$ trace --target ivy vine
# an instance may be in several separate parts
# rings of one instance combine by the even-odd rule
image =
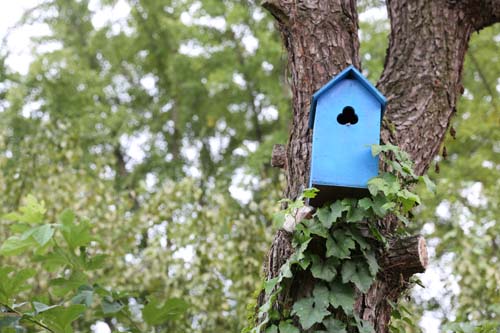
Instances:
[[[393,145],[372,145],[373,156],[379,155],[387,170],[368,182],[369,197],[358,199],[347,198],[335,201],[317,209],[312,218],[303,220],[294,228],[292,245],[295,251],[281,268],[277,276],[264,282],[265,303],[258,309],[255,320],[256,324],[243,331],[253,333],[298,333],[299,329],[293,324],[297,321],[304,330],[313,329],[317,332],[327,332],[346,333],[349,328],[354,327],[361,333],[375,332],[370,323],[359,318],[354,312],[355,290],[366,293],[374,281],[379,270],[374,245],[387,245],[387,240],[376,225],[377,221],[393,213],[404,225],[408,223],[411,209],[420,203],[420,197],[410,190],[412,185],[423,181],[432,192],[436,188],[427,176],[417,176],[413,170],[413,164],[408,154]],[[299,271],[308,271],[317,281],[311,295],[297,300],[292,306],[277,306],[278,297],[286,282],[291,280]],[[297,200],[286,200],[287,208],[276,215],[276,221],[282,225],[287,215],[294,216],[300,208],[304,206],[304,201],[315,196],[319,190],[313,188],[305,190]],[[314,251],[308,246],[313,239],[324,244],[322,253],[318,253],[317,246]],[[399,233],[404,233],[404,228],[399,228]],[[336,316],[331,315],[334,308]]]

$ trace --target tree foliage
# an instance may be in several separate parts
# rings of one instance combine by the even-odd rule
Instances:
[[[287,74],[284,69],[284,51],[271,19],[254,1],[210,0],[111,0],[89,1],[45,0],[24,15],[20,25],[41,24],[51,32],[33,39],[33,59],[26,74],[16,73],[5,64],[10,55],[4,47],[0,56],[0,187],[3,193],[0,208],[0,332],[14,327],[34,331],[46,328],[58,332],[87,332],[97,320],[105,320],[112,330],[171,332],[237,332],[243,328],[256,291],[260,286],[261,263],[272,234],[271,218],[281,193],[282,176],[268,164],[272,144],[286,142],[289,117]],[[473,38],[464,71],[465,90],[443,158],[439,159],[440,174],[431,174],[439,185],[436,197],[423,197],[415,230],[422,226],[435,240],[438,263],[450,267],[459,292],[450,294],[450,304],[440,304],[436,299],[423,303],[426,309],[454,315],[441,317],[451,330],[470,332],[469,325],[492,325],[500,314],[498,292],[498,197],[498,74],[498,27],[492,27]],[[381,71],[385,50],[387,22],[364,20],[361,25],[364,70],[374,80]],[[326,243],[328,254],[342,261],[357,245],[339,229]],[[314,275],[328,282],[346,276],[345,283],[362,283],[351,266],[337,272],[317,266]],[[317,213],[318,219],[328,229],[344,212],[336,206]],[[416,198],[405,192],[398,197],[403,208],[416,204]],[[350,307],[350,294],[328,302],[335,307]],[[295,332],[291,324],[282,320],[275,329],[281,332]],[[327,330],[343,331],[334,319],[323,322]],[[306,300],[294,310],[303,315],[312,301]],[[373,202],[370,209],[380,215],[387,206]],[[392,191],[374,181],[372,191]],[[360,4],[364,11],[379,5],[370,1]],[[399,308],[394,320],[411,316]],[[314,313],[303,320],[313,320],[321,314]],[[417,330],[402,322],[402,330]],[[320,289],[314,297],[322,300]]]

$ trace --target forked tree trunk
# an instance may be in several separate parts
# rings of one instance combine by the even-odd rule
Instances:
[[[449,125],[450,119],[456,111],[456,102],[462,91],[461,74],[470,34],[500,20],[500,0],[387,0],[387,7],[391,24],[391,31],[384,71],[377,85],[388,99],[381,137],[384,142],[396,144],[409,153],[415,163],[415,169],[420,174],[425,172],[438,152]],[[288,53],[288,60],[293,96],[293,122],[286,151],[286,160],[275,164],[286,167],[287,183],[285,195],[293,199],[308,185],[311,151],[311,132],[308,127],[309,105],[312,94],[339,72],[350,64],[360,68],[358,28],[358,18],[355,0],[264,0],[262,4],[276,19],[277,25]],[[377,333],[387,332],[391,309],[387,301],[396,300],[406,288],[406,282],[412,274],[424,270],[427,263],[424,240],[418,237],[413,237],[403,241],[395,239],[390,250],[380,258],[382,269],[375,282],[366,294],[359,294],[354,308],[361,318],[372,323]],[[268,279],[276,276],[280,267],[291,254],[290,235],[284,230],[280,230],[276,236],[269,254],[266,272]],[[310,292],[314,287],[314,279],[302,279],[298,290],[298,283],[293,282],[284,297],[294,300]],[[388,219],[378,224],[385,234],[393,232],[395,222]]]

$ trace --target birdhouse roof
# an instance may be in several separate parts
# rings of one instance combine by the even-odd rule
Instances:
[[[310,110],[309,127],[313,129],[317,102],[320,97],[327,91],[333,88],[336,84],[345,79],[356,79],[381,105],[381,112],[383,113],[387,102],[386,98],[352,65],[350,65],[321,88],[315,93],[312,98]]]

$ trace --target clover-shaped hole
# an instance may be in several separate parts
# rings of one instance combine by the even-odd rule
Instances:
[[[358,121],[358,117],[353,107],[349,106],[347,106],[343,108],[342,113],[341,113],[337,116],[337,120],[339,124],[346,125],[352,125],[357,123]]]

